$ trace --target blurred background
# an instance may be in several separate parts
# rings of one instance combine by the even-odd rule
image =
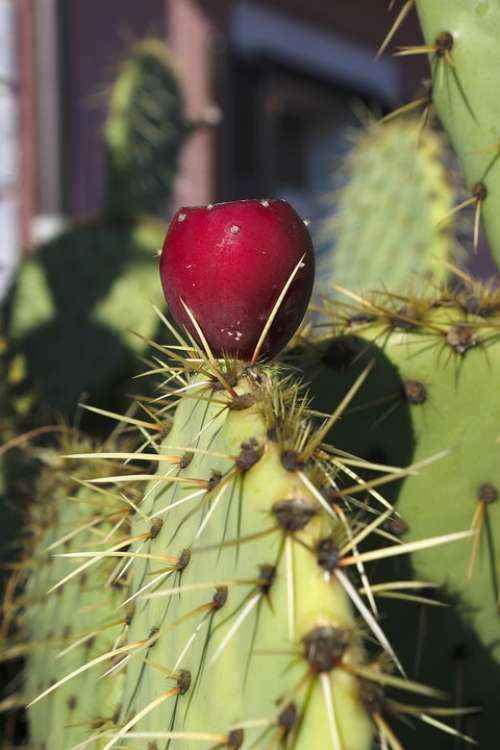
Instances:
[[[0,0],[0,291],[5,291],[18,257],[39,241],[48,239],[69,223],[96,213],[103,202],[106,166],[102,138],[106,108],[105,90],[113,80],[118,65],[133,41],[151,34],[166,41],[174,55],[181,82],[187,117],[208,122],[185,140],[171,202],[164,205],[165,218],[179,204],[198,204],[243,197],[274,195],[288,198],[303,215],[314,220],[320,210],[317,198],[327,184],[335,156],[346,147],[345,127],[360,125],[361,103],[383,113],[418,93],[428,65],[422,57],[402,61],[387,54],[376,63],[374,57],[389,27],[385,0],[336,0],[335,4],[317,0],[121,0],[117,3],[95,0]],[[415,17],[409,17],[397,35],[398,44],[419,43],[419,32]]]

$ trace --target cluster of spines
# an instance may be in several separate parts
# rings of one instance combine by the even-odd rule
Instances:
[[[314,432],[307,406],[294,379],[277,368],[214,360],[189,347],[187,358],[174,349],[158,350],[150,369],[166,375],[160,396],[142,404],[148,419],[128,418],[129,425],[139,428],[143,441],[138,453],[102,452],[78,457],[125,462],[126,472],[118,469],[87,484],[125,501],[128,487],[149,481],[143,500],[127,501],[134,510],[130,534],[108,534],[102,549],[63,553],[67,557],[84,559],[59,584],[75,579],[84,569],[118,561],[107,581],[129,589],[122,603],[131,607],[115,646],[62,677],[37,697],[35,704],[70,683],[73,677],[110,663],[108,680],[126,671],[121,713],[92,731],[85,745],[110,748],[128,740],[149,741],[148,750],[160,747],[159,742],[205,743],[213,748],[270,747],[281,745],[299,748],[310,714],[319,719],[314,697],[319,690],[322,697],[324,729],[317,736],[335,750],[370,747],[372,730],[378,734],[384,747],[399,747],[386,718],[392,713],[419,715],[423,720],[441,724],[430,716],[434,709],[416,709],[384,696],[384,689],[393,687],[435,697],[437,692],[390,673],[388,663],[404,671],[379,624],[375,598],[384,594],[384,584],[371,587],[365,566],[372,561],[464,537],[461,533],[404,545],[390,530],[390,521],[397,527],[398,516],[376,488],[409,472],[358,460],[325,444],[325,437],[368,375],[366,370],[335,409]],[[183,724],[200,699],[200,685],[214,691],[210,676],[232,642],[241,641],[244,627],[251,629],[237,670],[243,692],[255,662],[256,639],[262,639],[264,619],[267,626],[283,627],[289,649],[273,658],[295,677],[270,703],[272,718],[239,717],[239,724],[208,732],[209,715],[192,731]],[[244,577],[230,575],[202,584],[199,566],[192,581],[189,573],[206,557],[216,566],[222,557],[230,571],[243,564]],[[162,730],[147,724],[161,706],[170,706],[168,726]],[[372,537],[389,540],[390,546],[360,553],[358,545]],[[362,645],[367,630],[383,651],[382,657],[370,657]],[[212,591],[187,612],[178,609],[184,600],[190,602],[189,592],[203,592],[204,587]],[[162,442],[163,421],[172,407],[178,407],[171,434]],[[259,500],[260,484],[279,486],[278,498]],[[235,609],[230,603],[241,586],[248,591]],[[156,478],[132,467],[158,465]],[[361,727],[357,741],[354,725],[348,726],[353,711]],[[302,601],[300,623],[298,587],[310,594]],[[180,648],[175,635],[181,631],[189,636]],[[275,621],[276,599],[282,603],[281,620]],[[401,582],[401,596],[416,583]],[[189,662],[195,648],[200,648],[194,668]],[[294,572],[293,558],[300,556],[299,573]],[[365,623],[360,627],[353,616],[352,607]],[[385,507],[380,514],[366,497]],[[376,478],[362,479],[361,472],[371,471]],[[311,594],[319,586],[325,601]],[[348,701],[339,716],[337,702]],[[222,437],[233,446],[223,451]],[[167,591],[160,588],[167,580],[173,583]],[[230,505],[221,517],[222,501]],[[166,689],[154,690],[166,678]],[[167,354],[175,365],[163,362]],[[175,444],[180,433],[186,441]],[[166,653],[169,661],[157,661]],[[251,555],[252,566],[243,562]],[[273,467],[266,475],[266,462]]]
[[[397,507],[404,520],[402,531],[405,541],[468,526],[473,533],[465,551],[449,547],[436,553],[411,555],[412,574],[443,587],[443,599],[449,606],[440,610],[425,630],[424,617],[412,631],[410,620],[396,643],[403,653],[413,647],[420,677],[447,690],[456,690],[469,701],[483,706],[482,715],[475,720],[474,737],[487,745],[498,733],[498,719],[493,694],[500,655],[496,642],[500,596],[498,555],[500,548],[498,526],[500,476],[498,460],[498,394],[496,386],[500,352],[500,298],[496,283],[480,284],[460,272],[451,285],[421,299],[382,291],[363,299],[349,292],[345,303],[327,304],[322,327],[316,330],[315,347],[309,349],[314,373],[319,358],[328,371],[314,380],[314,389],[317,394],[348,387],[368,361],[375,361],[367,386],[330,437],[347,450],[355,450],[363,457],[395,464],[407,460],[420,461],[427,453],[443,449],[443,459],[418,476],[407,476],[396,490]]]

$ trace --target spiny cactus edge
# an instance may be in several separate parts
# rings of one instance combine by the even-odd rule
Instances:
[[[84,570],[92,569],[92,581],[112,580],[123,603],[134,604],[133,614],[123,625],[124,607],[98,612],[98,621],[122,619],[121,633],[112,646],[93,659],[86,657],[78,668],[72,661],[63,677],[32,698],[31,717],[62,689],[71,696],[71,681],[87,674],[87,685],[109,670],[107,681],[125,680],[120,714],[101,716],[94,730],[89,716],[86,741],[71,747],[111,748],[131,741],[142,750],[174,745],[186,750],[199,747],[267,747],[280,742],[298,750],[320,744],[338,750],[369,750],[374,734],[387,744],[395,742],[390,716],[415,711],[392,696],[393,690],[405,690],[434,699],[438,692],[390,672],[400,663],[380,626],[368,575],[369,562],[387,556],[399,556],[410,550],[463,539],[467,531],[430,538],[406,547],[381,525],[395,513],[376,488],[417,468],[385,471],[381,465],[360,462],[323,442],[327,431],[340,416],[366,375],[339,401],[337,410],[315,429],[295,376],[275,365],[248,366],[240,362],[207,360],[196,347],[186,346],[182,360],[174,349],[160,351],[154,369],[162,368],[166,384],[147,420],[129,420],[140,428],[144,444],[138,452],[103,451],[73,455],[73,459],[111,462],[114,471],[87,480],[84,498],[92,485],[97,491],[89,522],[97,533],[95,545],[72,537],[72,549],[56,559],[72,563],[72,572],[61,577],[48,595],[48,602],[76,583]],[[103,493],[113,499],[129,505],[131,526],[120,524],[105,534],[95,514]],[[173,406],[177,406],[172,430],[163,438],[163,419]],[[381,538],[383,550],[359,550],[373,536]],[[363,467],[376,470],[377,480],[366,482],[358,476]],[[421,709],[422,721],[441,709],[427,706]],[[142,500],[128,490],[140,484],[146,487]],[[156,474],[143,473],[144,462],[159,466]],[[28,655],[28,670],[36,670],[36,659]],[[67,635],[68,646],[79,643],[75,635]],[[117,562],[110,579],[109,562]]]

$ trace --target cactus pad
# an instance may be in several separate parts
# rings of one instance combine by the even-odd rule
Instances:
[[[154,253],[161,244],[165,228],[162,222],[151,220],[110,224],[98,220],[71,229],[41,247],[37,254],[21,265],[10,303],[9,330],[12,355],[22,355],[30,385],[35,388],[39,399],[45,407],[71,414],[79,400],[88,398],[95,403],[107,399],[107,405],[115,403],[120,383],[125,383],[136,368],[135,357],[145,351],[145,344],[134,332],[151,338],[159,322],[152,305],[162,305],[163,298],[157,272]],[[110,401],[110,386],[114,387],[115,401]]]
[[[500,298],[497,291],[468,282],[461,288],[433,299],[413,299],[379,293],[363,301],[329,310],[337,337],[325,343],[323,359],[331,370],[312,383],[317,392],[349,387],[369,360],[375,361],[367,387],[352,404],[351,412],[336,426],[331,437],[348,450],[355,450],[366,458],[398,464],[402,461],[418,461],[444,450],[450,453],[417,475],[405,477],[392,496],[403,520],[398,529],[404,541],[469,527],[477,532],[464,550],[450,546],[411,555],[412,571],[399,567],[396,574],[410,574],[443,587],[436,597],[454,605],[449,609],[433,609],[429,615],[420,614],[413,622],[400,613],[398,619],[406,624],[393,639],[413,660],[414,677],[434,683],[450,694],[460,694],[466,703],[482,706],[483,712],[468,728],[484,747],[493,745],[500,729],[496,693],[500,671],[499,618],[498,609],[500,561],[500,503],[496,502],[500,485],[498,380],[500,372]],[[419,733],[417,747],[426,737]],[[432,747],[441,747],[434,738]]]
[[[25,657],[23,698],[27,703],[69,672],[77,671],[105,650],[109,649],[126,625],[131,610],[118,609],[123,597],[119,586],[110,586],[108,580],[113,571],[114,561],[108,558],[92,562],[74,576],[73,559],[65,557],[81,547],[96,544],[119,526],[124,539],[127,533],[127,507],[121,499],[105,493],[99,494],[80,485],[90,467],[79,468],[76,481],[63,472],[64,464],[53,448],[46,451],[46,468],[39,475],[37,485],[37,503],[32,506],[21,576],[17,576],[18,587],[28,574],[27,581],[18,598],[10,602],[9,586],[3,613],[16,624],[14,635],[1,650],[0,657],[3,662],[21,656]],[[96,683],[84,672],[48,696],[45,705],[37,704],[27,710],[32,747],[36,750],[65,750],[86,739],[94,726],[104,726],[116,714],[121,696],[121,684],[117,681]],[[90,448],[90,443],[79,442],[80,449]],[[70,441],[74,451],[76,442]]]
[[[500,163],[499,159],[500,129],[500,105],[497,97],[491,94],[497,86],[500,55],[498,41],[500,30],[500,10],[498,3],[480,0],[443,0],[437,3],[432,0],[416,0],[416,5],[430,56],[433,83],[432,100],[462,164],[471,194],[471,200],[476,206],[476,217],[482,216],[489,243],[497,264],[500,265],[500,217],[497,208],[500,192]]]
[[[434,698],[435,691],[392,673],[404,669],[381,628],[367,577],[370,559],[405,554],[396,535],[382,531],[383,522],[398,519],[384,499],[357,475],[365,464],[323,443],[324,436],[368,373],[364,373],[350,394],[337,392],[337,409],[314,429],[305,399],[291,374],[274,365],[252,366],[232,361],[217,362],[191,349],[188,358],[163,350],[174,363],[163,365],[167,388],[147,421],[128,419],[139,427],[145,443],[136,453],[77,454],[72,458],[113,463],[113,470],[106,476],[101,472],[90,481],[99,490],[126,497],[131,483],[144,485],[143,499],[134,499],[130,537],[110,532],[102,544],[81,544],[74,566],[116,558],[123,563],[113,581],[123,587],[122,606],[134,604],[133,614],[111,648],[83,669],[94,681],[111,668],[107,680],[125,681],[119,714],[88,732],[87,745],[102,750],[133,745],[138,750],[220,748],[291,746],[299,750],[318,746],[338,750],[369,750],[376,735],[386,744],[395,737],[391,716],[414,712],[425,722],[434,708],[415,709],[393,697],[404,690]],[[35,699],[34,709],[78,677],[69,672]],[[463,548],[463,534],[425,540],[429,546],[454,541]],[[163,438],[164,414],[177,404],[171,431]],[[379,536],[384,550],[360,551],[366,540]],[[381,465],[370,464],[379,474],[376,484],[390,480]],[[158,468],[152,477],[145,469],[152,465]]]

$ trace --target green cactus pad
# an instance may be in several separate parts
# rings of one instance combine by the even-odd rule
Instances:
[[[500,162],[498,158],[500,141],[500,101],[494,93],[498,84],[498,72],[500,65],[500,8],[498,3],[487,0],[415,0],[426,42],[436,49],[430,56],[433,82],[432,98],[441,121],[461,161],[472,195],[481,200],[480,210],[491,249],[498,266],[500,263],[500,216],[497,208],[500,197]]]
[[[390,495],[403,519],[396,527],[404,542],[472,527],[481,529],[476,541],[472,537],[465,547],[448,546],[411,555],[411,569],[404,565],[385,572],[386,577],[412,576],[441,586],[436,598],[454,605],[450,609],[434,608],[428,613],[417,607],[411,619],[406,608],[389,621],[389,631],[401,652],[407,655],[413,666],[409,675],[436,685],[470,705],[482,706],[483,713],[460,725],[485,747],[493,747],[500,730],[497,695],[500,672],[499,576],[500,572],[500,502],[496,502],[500,484],[500,438],[498,387],[500,372],[500,295],[495,291],[469,282],[460,291],[445,291],[441,297],[423,300],[380,294],[367,298],[365,302],[332,307],[327,314],[333,322],[334,339],[325,340],[323,358],[331,373],[322,370],[313,384],[316,393],[334,393],[349,386],[369,360],[375,362],[366,387],[330,436],[336,443],[369,459],[394,464],[422,461],[445,450],[450,452],[418,474],[405,478]],[[417,740],[406,739],[405,748],[421,747],[427,736],[419,731]],[[452,740],[428,737],[433,747],[448,748]],[[396,619],[399,628],[390,627]]]
[[[418,122],[407,118],[385,124],[372,123],[358,136],[341,169],[342,187],[328,198],[336,207],[323,225],[320,238],[327,246],[320,279],[328,290],[334,283],[360,292],[379,288],[382,283],[392,289],[407,289],[420,281],[431,278],[437,282],[444,281],[448,274],[446,263],[453,257],[456,247],[453,222],[439,223],[453,208],[455,192],[445,167],[445,149],[440,135],[428,129],[422,130]]]
[[[142,508],[147,515],[165,517],[165,525],[148,550],[153,556],[168,548],[182,556],[184,549],[191,552],[185,571],[171,569],[167,579],[155,561],[136,564],[131,589],[134,593],[159,579],[148,591],[159,594],[169,586],[189,587],[180,595],[138,600],[138,615],[132,623],[129,638],[133,641],[142,638],[145,629],[160,627],[158,640],[148,653],[148,667],[136,659],[128,672],[122,719],[124,723],[145,708],[170,685],[155,663],[190,671],[192,695],[181,696],[148,715],[137,727],[157,734],[170,725],[172,729],[227,735],[253,718],[266,721],[269,735],[280,735],[279,717],[292,701],[299,712],[311,690],[296,747],[332,744],[320,677],[306,679],[307,667],[301,657],[306,637],[320,627],[338,629],[339,649],[347,648],[344,658],[356,665],[362,658],[360,639],[347,595],[336,581],[327,584],[313,553],[301,544],[313,547],[319,539],[342,533],[338,523],[329,523],[315,497],[300,481],[296,473],[282,466],[280,445],[267,438],[267,426],[257,405],[241,411],[223,412],[213,391],[202,388],[178,408],[174,427],[162,449],[167,455],[171,445],[188,445],[186,429],[195,434],[204,430],[195,444],[199,452],[177,476],[195,476],[214,481],[214,489],[166,514],[168,506],[193,493],[194,487],[161,485],[165,470],[161,469]],[[336,670],[324,676],[332,692],[342,744],[348,750],[369,748],[372,729],[360,703],[358,681],[350,674]],[[282,502],[282,523],[305,525],[299,543],[276,524],[276,504]],[[242,382],[238,389],[241,396],[256,393],[249,382]],[[255,740],[266,727],[262,723],[258,728],[246,729],[245,734]],[[134,533],[144,532],[148,523],[138,519]],[[222,591],[227,600],[219,610],[214,602]],[[195,741],[187,739],[179,745],[188,749],[199,747]],[[295,571],[293,580],[287,570],[287,555]],[[293,686],[303,680],[304,686],[294,692]],[[227,458],[212,456],[210,452],[226,454]],[[196,635],[196,640],[188,648],[189,639]]]

